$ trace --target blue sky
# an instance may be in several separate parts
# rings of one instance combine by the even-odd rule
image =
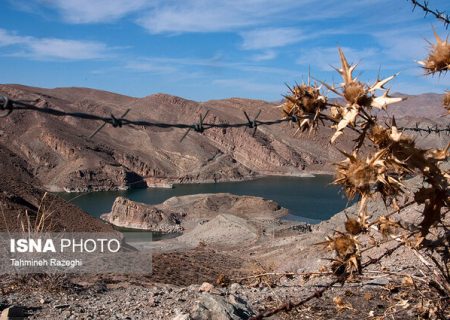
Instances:
[[[140,97],[159,92],[168,93],[200,101],[232,97],[258,98],[272,101],[279,100],[286,91],[285,83],[292,84],[306,79],[310,67],[313,77],[330,82],[340,82],[339,75],[330,67],[338,65],[337,47],[342,47],[350,61],[359,63],[360,78],[371,82],[375,80],[381,67],[381,76],[387,76],[400,71],[400,76],[393,82],[392,91],[414,94],[428,92],[441,92],[450,87],[450,76],[424,77],[416,62],[425,57],[428,46],[426,39],[433,40],[433,27],[444,38],[450,31],[432,17],[424,17],[423,12],[417,9],[413,13],[411,3],[405,0],[320,0],[239,0],[3,0],[0,5],[0,83],[18,83],[35,86],[50,87],[78,86],[96,88]],[[450,0],[429,0],[430,6],[450,12]]]

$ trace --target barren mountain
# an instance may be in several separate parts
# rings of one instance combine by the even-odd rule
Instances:
[[[192,130],[182,142],[179,142],[186,129],[131,126],[116,128],[108,125],[91,139],[87,138],[102,123],[69,117],[58,117],[39,112],[15,110],[0,122],[0,145],[7,146],[11,153],[21,157],[30,168],[30,175],[38,181],[48,190],[84,191],[89,190],[106,190],[139,186],[168,185],[175,183],[235,180],[240,180],[262,175],[301,175],[319,171],[329,171],[329,164],[341,158],[336,148],[328,143],[329,129],[321,130],[318,135],[293,137],[295,130],[287,123],[268,126],[259,126],[255,134],[251,128],[212,128],[198,134]],[[244,109],[252,118],[261,110],[259,120],[272,121],[280,118],[280,112],[274,104],[262,101],[235,98],[201,103],[163,94],[155,94],[140,99],[87,88],[63,88],[49,89],[35,88],[18,85],[0,85],[0,93],[16,100],[24,100],[43,108],[52,108],[70,112],[82,112],[105,116],[113,115],[119,117],[129,108],[127,119],[157,122],[191,124],[197,122],[200,114],[208,113],[204,122],[218,124],[245,122]],[[408,99],[411,106],[417,100],[418,104],[435,105],[438,99],[419,96]],[[346,138],[341,143],[349,144],[351,139]]]

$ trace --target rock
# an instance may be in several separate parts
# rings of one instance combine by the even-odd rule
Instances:
[[[220,320],[236,320],[249,319],[253,314],[253,313],[245,301],[237,297],[232,295],[227,299],[226,297],[214,295],[207,293],[203,293],[199,299],[195,303],[191,311],[190,315],[193,320],[207,320],[211,319]]]
[[[301,233],[305,233],[313,231],[312,230],[311,225],[307,223],[300,223],[302,224],[295,225],[291,227],[292,230],[297,231]]]
[[[234,283],[230,285],[229,289],[231,293],[235,293],[239,291],[241,289],[241,285],[237,283]]]
[[[24,308],[20,306],[11,306],[2,311],[0,318],[0,320],[15,320],[24,319],[27,315]]]
[[[363,284],[369,286],[384,286],[390,283],[390,279],[386,278],[376,278],[364,282]]]
[[[158,306],[158,305],[160,302],[160,298],[157,296],[153,296],[155,297],[149,297],[148,304],[148,306],[153,307]]]
[[[212,284],[205,282],[200,286],[200,287],[198,291],[201,292],[209,292],[215,287]]]
[[[154,206],[144,204],[132,201],[123,197],[117,197],[113,205],[110,213],[102,215],[101,218],[117,226],[130,228],[147,230],[157,232],[174,233],[183,231],[181,224],[180,226],[179,216],[175,213],[168,210],[162,210]]]
[[[181,313],[177,314],[174,318],[171,319],[174,320],[190,320],[191,318],[189,314],[185,313]]]

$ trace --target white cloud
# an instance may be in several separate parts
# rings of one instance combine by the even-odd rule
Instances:
[[[105,57],[107,54],[107,48],[105,44],[97,42],[59,39],[49,38],[45,38],[41,39],[35,39],[28,44],[31,56],[38,58],[50,58],[74,60],[80,60],[97,59]]]
[[[138,23],[152,33],[208,32],[230,31],[246,27],[269,23],[271,19],[282,18],[283,14],[290,10],[312,2],[312,0],[295,1],[289,0],[278,0],[275,5],[272,0],[249,0],[245,1],[231,0],[223,0],[211,1],[201,0],[179,1],[169,0],[160,2],[138,19]]]
[[[216,73],[228,70],[236,70],[239,72],[246,72],[254,75],[257,74],[268,74],[290,76],[296,75],[296,73],[291,70],[281,68],[261,66],[257,64],[228,61],[219,55],[215,55],[208,58],[191,58],[187,57],[181,58],[153,57],[145,57],[137,58],[132,62],[128,62],[126,65],[127,69],[145,72],[170,73],[177,71],[178,72],[192,72],[192,70],[197,70],[198,72],[205,71],[206,74],[216,74]]]
[[[163,74],[174,73],[178,71],[178,69],[168,64],[154,63],[156,62],[147,61],[143,60],[145,61],[134,61],[126,63],[125,68],[135,71],[152,73],[157,74]]]
[[[277,24],[304,21],[312,21],[316,22],[339,18],[345,18],[350,20],[365,10],[374,6],[374,0],[360,0],[349,5],[333,0],[316,1],[312,0],[279,0],[275,2],[271,0],[217,0],[213,1],[201,0],[187,0],[183,1],[171,0],[154,0],[151,8],[139,16],[138,23],[152,33],[173,33],[196,32],[204,33],[209,32],[240,31],[251,27]],[[393,2],[387,0],[378,0],[376,4],[382,6]]]
[[[373,35],[384,49],[384,53],[394,60],[408,60],[412,61],[421,59],[426,55],[428,44],[425,39],[432,35],[431,28],[428,33],[423,34],[425,30],[417,28],[417,30],[410,28],[406,29],[400,29],[378,32],[374,32]]]
[[[0,46],[4,47],[5,46],[20,44],[26,41],[28,41],[31,39],[28,37],[22,37],[3,29],[0,29]]]
[[[105,58],[110,55],[109,50],[110,50],[104,43],[93,41],[84,41],[67,39],[47,38],[37,38],[29,36],[21,36],[4,29],[0,29],[0,47],[16,47],[21,49],[11,54],[14,56],[23,56],[32,59],[51,59],[74,60],[84,60]]]
[[[271,48],[282,47],[294,43],[298,42],[304,39],[304,35],[300,30],[293,28],[264,28],[262,29],[252,30],[241,33],[243,40],[242,48],[248,50],[262,49]]]
[[[139,0],[39,0],[39,2],[57,9],[66,22],[78,24],[87,23],[110,22],[147,7],[153,1]]]
[[[261,61],[266,61],[275,59],[277,57],[277,53],[275,51],[271,50],[267,50],[259,54],[257,54],[251,57],[251,60],[258,62]]]
[[[279,0],[275,3],[271,0],[218,0],[212,1],[202,0],[73,0],[11,0],[17,8],[37,12],[43,7],[55,9],[66,22],[75,24],[86,23],[104,23],[112,22],[130,15],[137,17],[136,22],[151,33],[177,33],[196,32],[205,33],[210,32],[241,31],[252,27],[266,26],[283,23],[290,23],[291,18],[294,24],[303,21],[312,21],[317,22],[344,17],[350,21],[359,19],[356,15],[376,5],[381,8],[385,8],[388,4],[392,5],[391,0],[379,0],[375,2],[371,0],[361,0],[350,5],[344,5],[334,0],[323,0],[319,2],[312,0]]]

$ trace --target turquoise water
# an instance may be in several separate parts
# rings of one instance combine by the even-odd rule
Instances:
[[[176,196],[204,193],[220,193],[225,192],[240,195],[247,195],[258,196],[276,201],[282,206],[289,209],[290,218],[315,222],[329,218],[346,207],[347,201],[339,192],[339,188],[330,184],[332,176],[320,175],[314,177],[268,177],[250,181],[218,183],[175,185],[173,189],[156,188],[144,189],[137,189],[122,191],[114,191],[83,193],[61,193],[60,196],[73,203],[92,215],[98,217],[102,214],[110,211],[116,196],[123,196],[135,201],[151,204],[161,203],[171,197]]]

